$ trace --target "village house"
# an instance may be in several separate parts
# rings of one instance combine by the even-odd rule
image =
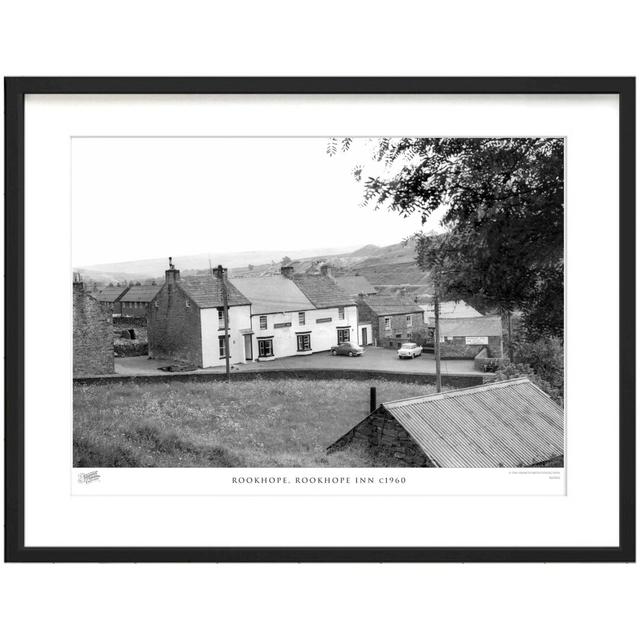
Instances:
[[[114,343],[112,314],[93,295],[84,289],[84,284],[78,275],[74,273],[73,290],[73,378],[114,373]]]
[[[352,340],[356,334],[358,320],[356,306],[325,272],[318,275],[294,274],[292,267],[283,267],[280,275],[226,279],[226,270],[205,275],[181,278],[179,271],[172,266],[166,272],[165,281],[150,307],[148,318],[149,353],[151,357],[189,363],[199,367],[221,366],[225,363],[225,336],[223,282],[227,288],[229,345],[230,363],[237,364],[253,360],[266,361],[289,356],[303,356],[330,349],[337,344]]]
[[[356,306],[331,278],[326,268],[319,275],[295,274],[293,265],[282,266],[280,275],[235,278],[230,281],[251,304],[252,353],[247,353],[247,360],[254,359],[262,361],[291,356],[302,356],[330,350],[332,346],[355,339],[358,319]]]
[[[217,366],[225,363],[225,332],[223,287],[226,283],[228,301],[229,353],[231,363],[244,362],[251,347],[250,303],[230,282],[222,282],[226,275],[217,271],[201,276],[192,276],[181,279],[179,270],[170,263],[170,267],[165,273],[165,281],[150,307],[147,322],[147,329],[150,358],[167,359],[191,364],[201,368]]]
[[[525,377],[465,389],[384,403],[347,433],[327,448],[329,452],[352,446],[364,447],[378,462],[390,466],[462,468],[506,468],[548,466],[562,467],[564,452],[563,410],[550,397]]]
[[[398,349],[403,342],[417,341],[419,337],[425,333],[426,329],[423,310],[419,305],[409,298],[381,294],[366,296],[360,294],[357,301],[359,323],[369,323],[371,327],[371,343],[376,346]]]
[[[499,315],[485,316],[465,318],[450,318],[444,317],[440,319],[440,332],[441,354],[442,358],[475,358],[484,348],[489,358],[503,358],[503,350],[502,321]]]
[[[161,288],[159,285],[136,285],[130,287],[119,300],[121,307],[121,315],[127,317],[146,317],[149,309],[151,305],[154,301]]]
[[[96,299],[107,309],[114,315],[121,315],[122,311],[122,307],[121,300],[130,287],[126,286],[114,286],[110,285],[95,294]]]

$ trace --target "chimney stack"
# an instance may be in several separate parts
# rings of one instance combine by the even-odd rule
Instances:
[[[180,271],[175,268],[171,257],[169,257],[169,269],[165,271],[165,281],[168,283],[173,284],[180,280]]]
[[[222,265],[218,265],[216,269],[214,270],[214,274],[218,279],[222,280],[226,277],[227,273],[227,269],[222,267]]]
[[[330,265],[326,264],[322,265],[320,269],[321,275],[327,277],[331,279],[333,279],[333,277],[332,270]]]
[[[77,290],[82,291],[84,290],[84,284],[82,280],[81,274],[78,272],[74,272],[73,275],[73,291]]]
[[[287,278],[291,278],[293,276],[294,270],[294,266],[284,265],[280,267],[281,275]]]

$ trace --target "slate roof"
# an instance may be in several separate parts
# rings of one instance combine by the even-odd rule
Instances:
[[[294,274],[292,278],[293,281],[316,308],[326,308],[350,306],[354,305],[354,302],[349,295],[338,286],[334,280],[329,277],[321,275],[310,275]]]
[[[482,314],[464,301],[445,301],[440,303],[440,314],[441,318],[461,318],[482,317]],[[420,306],[425,312],[425,316],[429,318],[434,318],[434,308],[432,303],[421,303]]]
[[[178,285],[191,300],[200,308],[207,308],[222,307],[224,303],[223,300],[221,281],[216,277],[208,274],[201,276],[189,276],[182,279],[177,282]],[[235,306],[248,305],[249,301],[238,291],[232,283],[228,281],[227,284],[228,302],[228,306]]]
[[[115,287],[107,287],[100,291],[95,294],[95,297],[98,301],[111,303],[120,301],[120,297],[128,290],[128,287],[124,287],[122,286],[118,287],[114,286]]]
[[[440,325],[440,333],[442,336],[455,337],[480,336],[480,337],[491,336],[502,336],[502,324],[500,316],[479,316],[481,317],[459,318],[441,318]]]
[[[423,313],[422,308],[412,300],[407,298],[377,294],[363,299],[362,298],[361,303],[366,305],[370,308],[372,312],[379,316],[414,313]]]
[[[431,461],[439,467],[461,468],[485,468],[529,466],[564,455],[564,417],[562,408],[525,377],[446,393],[434,394],[386,403],[382,405],[411,436]]]
[[[249,277],[235,278],[230,280],[237,289],[252,305],[251,314],[262,314],[310,310],[314,309],[314,305],[304,294],[294,281],[281,275],[271,275],[262,277]]]
[[[139,286],[132,286],[123,296],[120,301],[123,302],[144,302],[148,303],[153,301],[153,300],[161,289],[161,285],[141,285]]]
[[[344,276],[336,277],[335,280],[338,286],[348,294],[351,296],[357,296],[361,293],[366,294],[375,294],[377,291],[364,276],[355,275],[353,276]]]

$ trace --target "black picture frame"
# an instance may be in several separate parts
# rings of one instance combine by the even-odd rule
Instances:
[[[625,77],[175,77],[5,77],[5,486],[5,561],[12,562],[635,562],[635,176],[635,78]],[[24,98],[28,94],[614,94],[619,97],[620,275],[620,348],[619,483],[619,545],[610,547],[266,547],[26,547],[24,541],[24,257],[25,253],[24,216]]]

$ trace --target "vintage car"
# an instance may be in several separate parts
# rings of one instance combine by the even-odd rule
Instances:
[[[397,352],[400,359],[407,358],[414,358],[422,354],[422,347],[414,343],[403,343]]]
[[[331,354],[335,356],[336,355],[359,356],[363,354],[364,349],[356,344],[351,342],[344,342],[340,344],[331,348]]]

